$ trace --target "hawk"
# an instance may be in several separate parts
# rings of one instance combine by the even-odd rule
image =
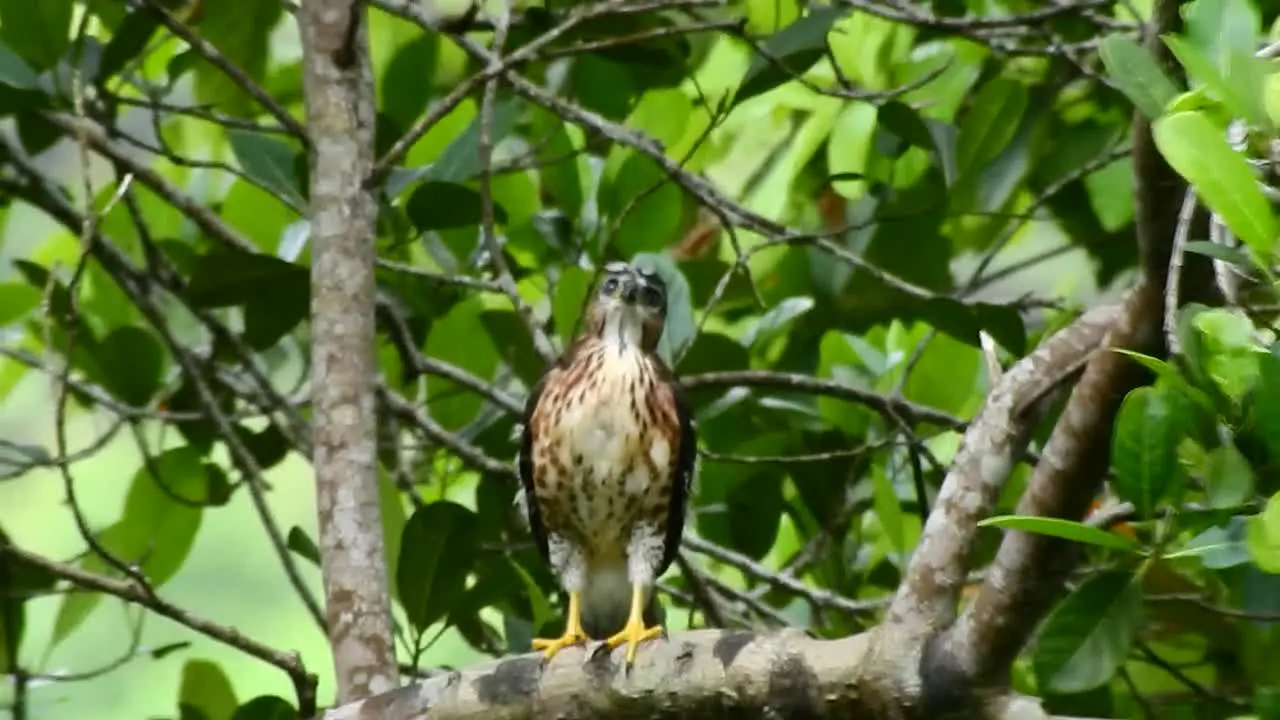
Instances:
[[[661,611],[652,590],[656,579],[672,564],[681,541],[688,494],[694,471],[697,440],[690,408],[673,374],[655,351],[666,322],[666,285],[658,275],[619,261],[605,266],[604,278],[584,317],[584,329],[563,356],[537,382],[526,400],[518,468],[524,491],[522,499],[535,543],[570,598],[564,632],[558,639],[533,639],[533,646],[550,658],[562,649],[591,639],[605,639],[611,649],[627,643],[626,662],[632,664],[639,643],[662,634]]]

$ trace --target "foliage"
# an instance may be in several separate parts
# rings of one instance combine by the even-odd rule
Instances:
[[[1055,12],[1025,0],[846,3],[620,1],[515,8],[504,47],[494,51],[491,10],[427,22],[397,0],[374,0],[368,9],[377,91],[379,470],[399,656],[411,675],[445,629],[487,655],[528,651],[531,636],[560,629],[562,602],[513,505],[515,433],[525,394],[544,368],[538,334],[558,350],[570,343],[600,267],[616,258],[652,263],[673,288],[662,350],[692,394],[703,447],[682,562],[661,582],[669,606],[696,627],[802,627],[835,638],[870,627],[900,582],[966,425],[1007,367],[1137,274],[1130,139],[1134,109],[1151,120],[1156,146],[1212,215],[1210,237],[1182,237],[1178,258],[1213,257],[1224,275],[1269,290],[1277,236],[1269,162],[1280,114],[1270,55],[1258,54],[1276,10],[1247,0],[1198,0],[1184,6],[1185,31],[1162,37],[1181,68],[1163,67],[1137,40],[1131,2],[1062,4]],[[0,219],[34,208],[59,227],[40,238],[9,222],[0,301],[0,408],[0,478],[20,487],[38,467],[59,470],[68,502],[41,511],[73,514],[84,545],[65,565],[163,591],[184,563],[206,517],[248,494],[268,533],[243,552],[276,553],[313,614],[317,589],[296,567],[321,564],[313,526],[278,527],[265,500],[285,459],[309,456],[309,169],[300,58],[288,4],[44,1],[0,4],[0,114],[14,130],[0,138]],[[1062,713],[1119,716],[1227,711],[1267,715],[1280,682],[1274,667],[1280,545],[1280,343],[1250,298],[1225,308],[1185,305],[1173,317],[1169,358],[1129,353],[1155,380],[1127,394],[1112,431],[1109,487],[1094,518],[1018,517],[1028,466],[1016,469],[988,526],[1064,537],[1087,549],[1088,560],[1013,671],[1014,685]],[[48,571],[0,552],[0,669],[14,679],[15,716],[45,650],[70,638],[109,594],[65,591]],[[191,658],[182,670],[173,718],[293,718],[298,708],[279,697],[238,698],[218,664]],[[119,434],[139,450],[116,522],[91,527],[77,503],[78,467]],[[58,607],[51,637],[25,632],[24,613],[38,602]],[[53,381],[50,408],[16,408],[15,387]],[[480,88],[493,51],[514,69],[487,104]],[[106,419],[100,437],[67,438],[69,415]],[[1032,448],[1042,450],[1059,407],[1040,422]],[[1001,534],[983,533],[979,560],[992,559]],[[214,601],[186,611],[220,622]],[[76,154],[72,171],[57,171],[56,152]],[[52,442],[28,428],[59,427]],[[26,537],[0,539],[42,553]],[[533,308],[533,332],[517,305]]]

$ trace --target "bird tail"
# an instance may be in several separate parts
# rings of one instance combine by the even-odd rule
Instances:
[[[601,568],[593,568],[588,573],[582,595],[581,615],[584,631],[593,639],[602,640],[622,630],[626,624],[630,610],[632,591],[625,564],[620,564]],[[651,587],[642,616],[647,627],[662,624],[665,618],[665,613],[654,591]]]

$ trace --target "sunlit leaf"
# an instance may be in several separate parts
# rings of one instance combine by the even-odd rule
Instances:
[[[1181,112],[1158,119],[1153,125],[1153,136],[1160,151],[1176,171],[1190,182],[1206,204],[1221,216],[1233,232],[1243,240],[1255,254],[1265,257],[1271,252],[1276,238],[1276,224],[1269,201],[1263,195],[1246,160],[1228,145],[1222,132],[1204,115],[1198,112]]]
[[[979,522],[979,527],[995,527],[1029,532],[1057,537],[1075,542],[1131,552],[1140,549],[1136,542],[1124,536],[1082,523],[1058,518],[1031,516],[1017,516],[1007,515],[987,518]]]

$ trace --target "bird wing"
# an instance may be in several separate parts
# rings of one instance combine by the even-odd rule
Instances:
[[[676,558],[682,539],[687,506],[696,468],[697,436],[691,406],[683,388],[659,359],[655,364],[670,393],[678,425],[676,445],[677,449],[673,456],[670,469],[670,495],[664,546],[664,553],[660,566],[656,569],[655,578],[665,572]]]
[[[518,456],[517,469],[525,495],[525,507],[532,537],[540,554],[546,562],[550,562],[549,549],[546,531],[541,518],[541,513],[536,495],[533,462],[534,463],[532,419],[536,408],[550,377],[560,371],[560,362],[547,370],[529,392],[523,412],[521,442]]]
[[[523,410],[521,439],[517,462],[517,472],[520,478],[525,496],[525,504],[529,527],[536,546],[544,561],[550,563],[549,548],[546,529],[542,519],[535,487],[533,442],[534,438],[533,418],[534,413],[548,384],[566,370],[580,349],[582,343],[575,343],[562,357],[550,366],[530,390]]]

